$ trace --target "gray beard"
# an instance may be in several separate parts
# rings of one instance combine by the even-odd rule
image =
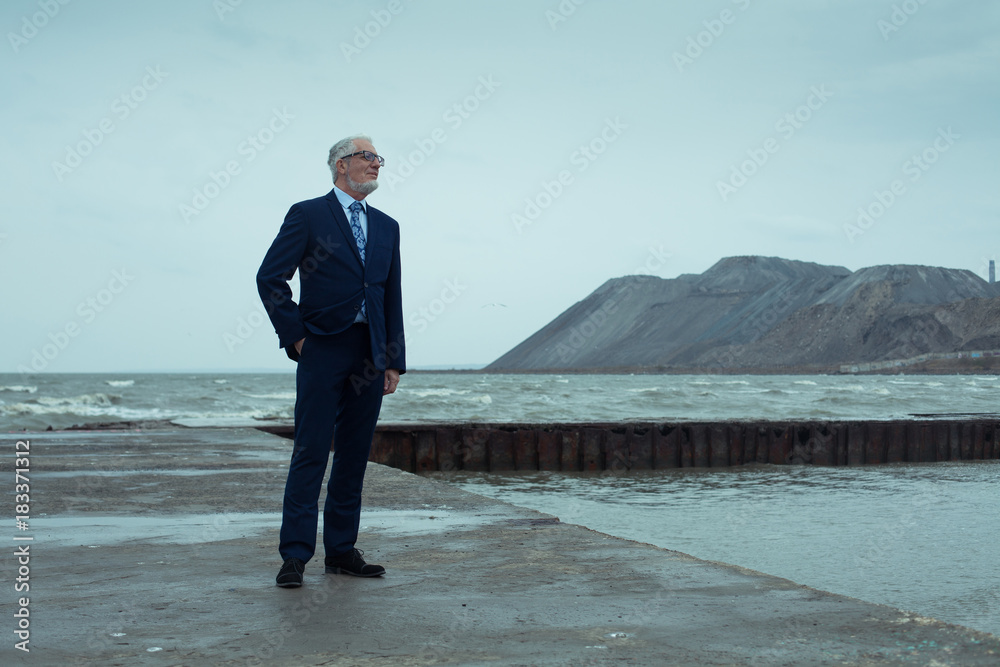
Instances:
[[[379,184],[377,180],[372,180],[361,183],[355,181],[347,174],[345,174],[348,186],[353,190],[367,196],[377,189]]]

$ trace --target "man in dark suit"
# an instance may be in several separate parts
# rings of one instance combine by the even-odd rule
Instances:
[[[366,135],[354,135],[332,146],[327,160],[334,177],[334,189],[325,196],[292,205],[257,274],[258,290],[288,357],[297,362],[294,445],[285,488],[279,550],[283,563],[275,582],[282,587],[301,587],[305,565],[315,553],[318,521],[318,500],[332,443],[334,454],[323,514],[324,572],[368,577],[383,575],[384,567],[365,563],[362,550],[356,549],[364,474],[383,396],[394,392],[405,367],[398,222],[364,202],[366,196],[376,189],[379,170],[384,162]],[[288,284],[297,269],[300,281],[300,301],[295,304]]]

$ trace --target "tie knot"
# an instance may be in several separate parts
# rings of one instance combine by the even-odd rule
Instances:
[[[350,205],[349,210],[353,213],[360,213],[363,208],[361,202],[356,201]]]

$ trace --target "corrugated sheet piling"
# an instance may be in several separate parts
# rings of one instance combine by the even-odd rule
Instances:
[[[1000,459],[1000,419],[922,419],[891,421],[794,422],[562,423],[537,424],[481,423],[384,424],[377,427],[369,460],[412,472],[541,470],[594,472],[686,468],[722,468],[756,463],[835,466]],[[291,438],[291,426],[270,426],[260,429]]]

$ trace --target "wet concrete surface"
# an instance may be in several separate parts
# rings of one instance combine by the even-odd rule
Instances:
[[[15,440],[31,439],[31,529],[10,536],[31,536],[30,655],[14,649],[12,615],[0,653],[1,664],[72,665],[991,665],[1000,664],[1000,638],[894,609],[807,588],[782,579],[598,533],[546,515],[459,490],[444,482],[370,464],[359,545],[368,560],[387,567],[385,578],[363,579],[322,574],[321,554],[307,565],[304,588],[275,588],[280,503],[290,442],[249,428],[181,428],[148,431],[10,434],[11,452]],[[9,554],[0,565],[7,583],[16,579],[17,562]],[[0,466],[13,496],[13,464],[7,458]],[[13,610],[18,595],[9,584],[3,605]]]

